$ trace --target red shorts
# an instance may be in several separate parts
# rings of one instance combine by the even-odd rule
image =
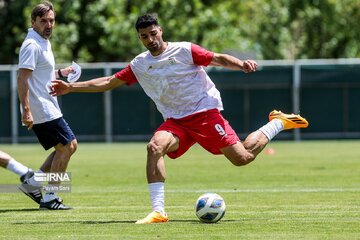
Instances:
[[[169,157],[174,159],[179,157],[187,151],[193,144],[198,143],[208,151],[214,154],[222,154],[220,149],[234,144],[240,140],[228,122],[216,108],[208,111],[198,113],[179,119],[168,119],[155,131],[168,131],[175,135],[179,138],[179,148],[175,151],[171,152],[167,154]]]

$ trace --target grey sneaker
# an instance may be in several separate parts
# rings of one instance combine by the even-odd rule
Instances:
[[[25,194],[38,204],[40,204],[40,202],[42,198],[42,191],[41,193],[42,188],[39,186],[34,186],[29,184],[28,181],[34,174],[34,173],[30,168],[29,171],[20,178],[21,184],[18,188]]]

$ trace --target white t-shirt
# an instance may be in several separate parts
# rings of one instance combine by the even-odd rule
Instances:
[[[115,74],[117,78],[131,84],[137,81],[141,86],[147,95],[153,100],[164,119],[171,118],[179,119],[195,113],[201,112],[212,109],[216,109],[223,110],[220,94],[202,66],[207,66],[211,61],[213,57],[213,53],[189,42],[168,42],[168,46],[164,52],[157,56],[152,56],[148,50],[134,58],[126,68]]]
[[[21,47],[19,57],[19,69],[28,69],[32,70],[32,76],[28,79],[29,91],[29,98],[30,108],[33,118],[33,123],[36,124],[47,122],[62,117],[62,114],[58,104],[57,98],[50,95],[49,92],[50,81],[55,79],[55,62],[51,47],[50,41],[40,36],[37,32],[30,28],[26,37]]]

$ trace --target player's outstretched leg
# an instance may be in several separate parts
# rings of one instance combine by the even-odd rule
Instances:
[[[279,133],[284,130],[292,129],[297,128],[305,128],[309,125],[306,119],[299,115],[282,113],[281,111],[273,110],[269,115],[269,122],[260,128],[256,131],[252,132],[243,142],[239,142],[233,145],[220,149],[223,154],[236,166],[240,166],[245,165],[253,161],[256,157],[273,138]]]
[[[168,222],[168,217],[166,213],[162,214],[158,212],[154,211],[148,215],[148,216],[143,219],[136,221],[136,224],[146,224],[157,223]]]
[[[273,111],[269,113],[269,121],[276,119],[280,120],[283,124],[284,128],[284,130],[298,128],[304,128],[308,127],[308,121],[304,118],[299,115],[291,114],[287,114],[280,112],[282,111],[273,110]]]

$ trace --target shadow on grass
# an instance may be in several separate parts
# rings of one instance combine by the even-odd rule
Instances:
[[[15,212],[26,212],[39,211],[39,209],[37,208],[32,208],[28,209],[0,209],[0,213]]]
[[[168,221],[171,223],[174,222],[185,223],[200,224],[212,224],[214,223],[205,223],[201,222],[198,220],[172,220]],[[221,220],[218,222],[214,224],[226,223],[236,222],[239,220]]]
[[[78,221],[60,221],[62,222],[54,221],[42,221],[24,222],[15,222],[12,224],[17,225],[32,225],[51,224],[70,224],[68,223],[75,224],[115,224],[122,224],[126,223],[127,224],[131,223],[135,223],[135,221],[115,220],[105,221],[95,221],[83,220],[85,221],[80,220]]]
[[[22,221],[12,223],[12,224],[17,225],[30,225],[51,224],[63,224],[61,223],[67,224],[69,223],[86,224],[90,225],[95,224],[124,224],[135,223],[136,220],[133,221],[129,220],[128,221],[122,220],[102,220],[104,221],[98,220],[80,220],[76,221],[77,220],[73,221],[30,221],[32,222],[27,221],[21,222]],[[22,209],[0,209],[0,215],[1,213],[14,212],[39,212],[39,208],[32,208],[24,209],[26,208]],[[172,219],[168,222],[171,223],[180,223],[201,224],[205,224],[207,223],[203,223],[198,220],[186,220],[176,219]],[[220,222],[226,223],[235,222],[238,220],[221,220]],[[46,211],[49,212],[53,212],[51,211]]]
[[[60,221],[62,222],[54,221],[43,221],[23,222],[16,222],[12,224],[17,225],[31,225],[52,224],[67,224],[72,223],[92,225],[92,224],[96,225],[101,224],[134,224],[136,220],[132,221],[128,220],[129,221],[121,220],[108,220],[110,221],[105,220],[101,221],[97,220],[87,220],[81,221],[83,220],[79,220],[77,221]],[[207,224],[201,222],[197,220],[170,220],[169,223],[181,223],[200,224]],[[214,224],[228,223],[232,222],[236,222],[236,220],[222,220],[219,222]]]

